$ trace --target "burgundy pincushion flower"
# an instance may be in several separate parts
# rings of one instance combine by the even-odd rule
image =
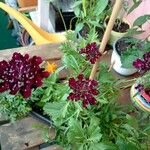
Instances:
[[[8,90],[10,90],[10,94],[14,95],[19,92],[21,93],[24,98],[27,98],[31,96],[32,88],[36,88],[42,86],[42,80],[50,75],[49,74],[49,73],[42,68],[41,69],[40,65],[42,62],[42,61],[41,57],[35,56],[34,56],[31,58],[30,59],[28,54],[25,54],[24,56],[19,53],[14,53],[12,59],[9,61],[8,62],[3,60],[4,61],[0,61],[0,81],[1,79],[0,88],[0,92],[4,92]]]
[[[137,59],[133,62],[133,66],[141,72],[144,73],[150,70],[150,52],[148,52],[143,55],[143,60],[138,58],[139,59]]]
[[[93,64],[97,61],[96,60],[100,58],[101,54],[99,51],[99,49],[96,43],[94,42],[90,44],[86,44],[88,45],[84,48],[80,49],[80,54],[85,54],[86,55],[86,59],[90,61],[92,65]]]
[[[96,103],[96,99],[94,97],[95,95],[99,95],[97,94],[99,93],[97,89],[96,89],[98,85],[98,82],[94,80],[91,80],[87,78],[85,78],[83,74],[79,74],[81,75],[78,75],[77,79],[73,78],[70,78],[69,81],[69,86],[73,91],[69,94],[68,99],[73,101],[73,100],[77,101],[82,100],[83,107],[87,107],[88,104],[93,105],[97,104]]]

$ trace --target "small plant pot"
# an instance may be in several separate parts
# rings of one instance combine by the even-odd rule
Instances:
[[[109,43],[112,47],[114,43],[114,42],[123,37],[127,35],[127,31],[123,32],[116,31],[115,32],[114,27],[111,32],[110,39],[109,38]],[[123,20],[123,23],[127,25],[128,25],[128,29],[131,28],[131,25],[129,24],[130,23],[125,20]],[[107,27],[107,19],[109,19],[109,17],[106,17],[106,18],[104,22],[104,26]]]
[[[148,96],[145,92],[141,92],[141,93],[137,91],[139,90],[135,89],[136,85],[135,83],[131,88],[130,93],[131,100],[135,105],[136,107],[146,112],[149,112],[150,114],[150,99],[149,94]]]
[[[19,7],[23,7],[36,6],[37,4],[37,0],[17,0],[17,1],[19,5]]]
[[[111,64],[113,64],[113,69],[118,73],[121,75],[128,76],[133,74],[137,72],[137,70],[133,68],[126,68],[122,67],[121,59],[119,54],[118,53],[117,49],[116,48],[116,44],[118,40],[113,44],[113,50],[111,58]]]

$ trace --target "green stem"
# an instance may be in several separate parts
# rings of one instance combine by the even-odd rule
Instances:
[[[60,6],[58,9],[58,10],[63,23],[65,30],[66,32],[67,30],[67,29],[64,18],[60,9]],[[57,1],[58,7],[59,5],[59,3]]]

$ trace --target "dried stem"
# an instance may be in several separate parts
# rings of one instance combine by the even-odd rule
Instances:
[[[112,13],[110,18],[105,32],[100,46],[99,49],[99,50],[102,55],[104,51],[107,43],[109,39],[112,29],[118,14],[119,14],[119,12],[121,9],[123,2],[123,0],[116,0]],[[94,64],[90,75],[90,79],[94,79],[95,76],[99,65],[100,59],[98,59],[95,64]]]

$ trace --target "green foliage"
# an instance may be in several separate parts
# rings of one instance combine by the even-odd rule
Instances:
[[[142,150],[139,140],[143,135],[139,129],[138,121],[135,117],[128,115],[123,111],[123,107],[120,107],[116,102],[117,95],[118,91],[115,86],[116,79],[112,75],[112,74],[108,72],[108,67],[104,64],[100,64],[101,71],[96,77],[100,84],[99,89],[100,93],[97,97],[97,101],[98,101],[96,106],[90,106],[86,109],[82,108],[82,104],[79,102],[72,102],[67,100],[68,92],[69,94],[69,89],[66,88],[68,83],[64,83],[62,87],[61,85],[61,97],[56,97],[56,99],[51,102],[45,104],[44,109],[45,113],[48,114],[53,121],[53,125],[56,129],[56,140],[59,144],[68,149],[72,149],[77,150],[75,149],[86,150],[96,150],[97,148],[103,150],[112,150],[112,149],[116,150],[121,149],[119,150],[130,149]],[[57,93],[60,89],[60,87],[54,91]]]
[[[27,114],[31,109],[26,100],[24,100],[24,98],[19,94],[15,95],[11,95],[7,92],[3,92],[5,93],[1,93],[0,96],[0,109],[1,115],[2,113],[5,117],[6,115],[6,118],[11,120],[11,122],[14,122],[16,119],[21,118]]]
[[[97,27],[104,29],[104,27],[103,22],[105,18],[110,12],[111,8],[109,2],[109,0],[94,0],[96,1],[91,0],[87,1],[88,0],[76,0],[74,6],[74,11],[77,18],[78,19],[77,22],[75,31],[78,32],[83,29],[84,26],[88,26],[90,28],[89,31],[94,28]],[[96,34],[96,31],[95,32]]]
[[[149,20],[150,20],[150,15],[144,15],[139,17],[134,21],[133,26],[139,26],[140,27]]]
[[[133,61],[137,59],[138,58],[142,58],[144,54],[145,53],[149,51],[150,42],[146,40],[142,41],[144,40],[140,40],[133,38],[124,38],[124,43],[128,43],[129,44],[125,50],[121,53],[121,57],[122,67],[127,68],[133,68]]]
[[[148,140],[145,132],[150,129],[145,127],[145,131],[140,131],[139,121],[135,117],[128,114],[125,112],[129,109],[119,106],[116,102],[118,95],[118,90],[115,85],[117,81],[114,77],[108,70],[108,65],[101,63],[99,67],[100,67],[100,72],[96,75],[96,80],[99,81],[99,85],[98,89],[100,93],[96,96],[97,102],[96,106],[88,106],[86,109],[82,107],[82,101],[69,101],[67,98],[70,92],[67,81],[61,82],[63,83],[54,82],[52,92],[49,96],[50,98],[45,104],[43,109],[45,113],[53,120],[53,125],[56,130],[56,135],[55,139],[58,144],[62,145],[65,149],[72,150],[98,150],[96,149],[105,150],[118,150],[133,149],[140,150],[145,149],[142,144],[143,140]],[[63,61],[64,67],[70,70],[68,77],[76,77],[82,70],[83,75],[89,76],[91,65],[79,54],[78,50],[86,45],[88,41],[92,40],[92,34],[89,33],[88,40],[80,39],[79,41],[73,33],[68,33],[67,36],[68,41],[61,45],[60,49],[63,51],[64,55],[62,59]]]
[[[128,15],[129,14],[137,8],[141,3],[141,1],[139,1],[133,0],[134,4],[132,6],[128,11]]]

